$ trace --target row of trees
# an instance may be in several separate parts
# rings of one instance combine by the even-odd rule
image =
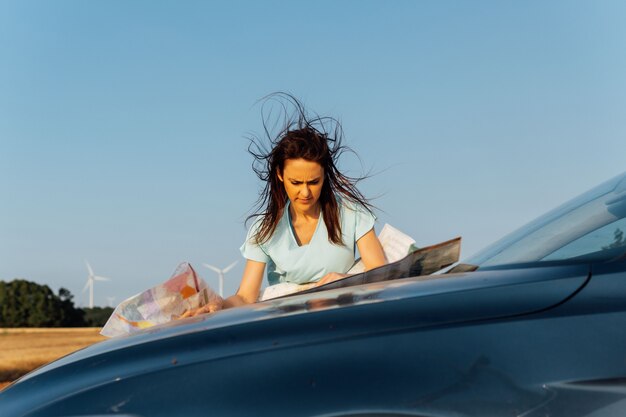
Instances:
[[[102,308],[98,307],[81,309],[74,307],[73,296],[69,290],[62,288],[56,294],[46,285],[42,285],[22,279],[16,279],[10,282],[0,281],[0,327],[98,327],[103,326],[113,310],[112,308]]]

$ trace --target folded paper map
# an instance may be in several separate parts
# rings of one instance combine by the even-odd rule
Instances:
[[[378,236],[387,260],[388,264],[376,269],[376,274],[372,275],[370,271],[366,272],[362,261],[358,260],[348,272],[351,276],[315,288],[316,283],[300,284],[286,282],[267,287],[260,298],[260,302],[297,293],[306,292],[321,291],[326,289],[377,281],[380,276],[386,279],[393,279],[431,273],[457,261],[459,256],[460,239],[445,243],[452,243],[445,245],[441,244],[419,249],[415,245],[415,240],[409,236],[386,223]],[[365,278],[374,281],[364,281]]]
[[[172,277],[165,282],[130,298],[119,304],[101,331],[102,336],[113,337],[132,334],[145,328],[168,322],[178,317],[189,309],[194,309],[212,303],[221,304],[221,297],[211,290],[204,280],[198,276],[189,263],[181,263],[176,269]]]
[[[315,288],[314,290],[319,291],[330,289],[341,288],[365,284],[429,275],[441,270],[459,261],[461,242],[461,236],[453,239],[437,244],[417,249],[398,261],[372,269],[368,271],[343,278]],[[309,293],[314,291],[310,289],[301,293]]]
[[[388,263],[392,263],[404,258],[407,255],[417,249],[415,240],[409,236],[388,224],[385,224],[379,234],[378,237]],[[363,262],[359,259],[351,268],[348,272],[348,274],[355,274],[364,272],[365,268]]]

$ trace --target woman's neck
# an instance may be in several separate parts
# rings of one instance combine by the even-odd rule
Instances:
[[[317,222],[319,218],[321,210],[320,204],[319,203],[305,211],[300,211],[295,208],[293,204],[289,204],[289,213],[291,217],[292,223],[296,221],[307,222]]]

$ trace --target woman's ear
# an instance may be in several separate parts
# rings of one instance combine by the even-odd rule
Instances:
[[[280,182],[284,182],[280,168],[278,168],[277,171],[277,176]]]

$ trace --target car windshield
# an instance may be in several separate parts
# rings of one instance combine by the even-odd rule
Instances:
[[[625,172],[551,211],[486,248],[464,262],[481,268],[505,265],[549,261],[596,261],[607,260],[624,255],[626,250],[626,174]]]

